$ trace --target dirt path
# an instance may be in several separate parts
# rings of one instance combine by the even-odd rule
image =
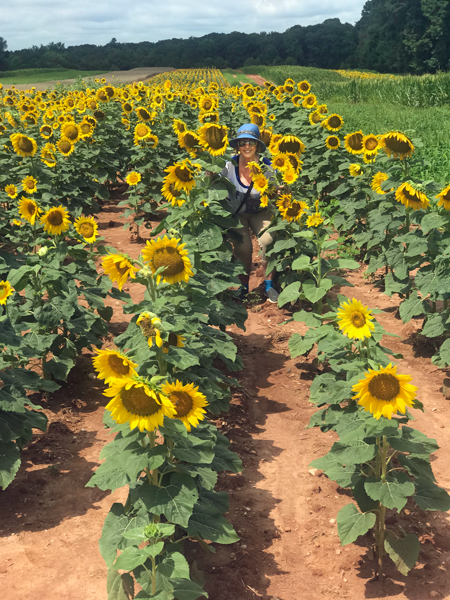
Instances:
[[[245,333],[235,328],[231,329],[246,367],[239,377],[243,388],[235,389],[230,413],[217,420],[217,424],[232,441],[232,448],[243,458],[243,474],[220,476],[221,487],[230,493],[230,518],[242,539],[237,545],[218,547],[216,555],[205,556],[195,545],[189,551],[204,572],[210,600],[270,600],[334,600],[338,597],[354,600],[389,597],[416,600],[447,598],[450,587],[450,527],[447,514],[415,512],[408,518],[423,541],[419,564],[406,579],[392,569],[385,587],[370,582],[372,562],[368,557],[367,540],[340,548],[335,521],[338,510],[350,500],[346,494],[319,472],[311,475],[307,465],[330,448],[335,434],[304,429],[314,409],[308,404],[308,389],[316,373],[309,358],[290,359],[287,343],[292,331],[302,331],[302,325],[297,323],[280,326],[288,314],[269,304],[262,302],[251,305]],[[112,495],[84,486],[98,463],[98,455],[108,437],[102,427],[103,410],[107,400],[102,394],[103,385],[94,377],[89,353],[81,357],[66,386],[53,395],[45,410],[51,422],[47,434],[37,436],[23,454],[23,465],[16,480],[0,496],[0,587],[2,600],[106,600],[106,568],[97,548],[103,522],[111,504],[124,496],[123,490]],[[427,412],[417,415],[416,427],[436,439],[441,447],[433,464],[438,483],[450,490],[450,441],[447,431],[450,426],[450,405],[440,391],[445,373],[434,368],[428,357],[419,356],[412,343],[419,321],[404,326],[394,315],[398,303],[379,292],[357,272],[348,276],[356,287],[343,290],[367,304],[383,310],[377,317],[385,328],[401,337],[388,339],[385,344],[405,354],[398,371],[412,374]],[[135,257],[142,246],[130,242],[129,232],[123,230],[117,198],[107,203],[99,217],[100,230],[107,242]],[[114,312],[110,330],[114,336],[125,329],[131,315],[123,315],[119,301],[111,301]],[[263,279],[258,264],[250,284],[254,289]],[[140,288],[130,283],[129,292],[139,301]]]
[[[86,81],[105,78],[106,82],[115,85],[132,83],[136,81],[144,81],[158,74],[165,72],[175,70],[171,67],[143,67],[141,68],[136,68],[125,71],[112,71],[94,76],[82,78]],[[57,83],[65,85],[73,84],[76,80],[72,78],[63,80],[53,80],[44,82],[20,84],[14,84],[14,88],[18,90],[28,90],[33,87],[40,91],[55,87]],[[9,89],[12,85],[4,84],[5,89]]]
[[[247,77],[252,80],[257,84],[263,87],[265,87],[264,85],[267,80],[262,77],[258,75],[254,75],[246,74]]]

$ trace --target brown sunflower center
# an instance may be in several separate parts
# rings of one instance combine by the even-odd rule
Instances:
[[[155,271],[161,267],[165,267],[163,274],[166,276],[171,277],[182,273],[184,269],[184,261],[176,248],[170,247],[164,247],[156,250],[152,260]]]
[[[47,136],[51,135],[52,131],[52,128],[49,126],[47,125],[42,127],[42,133]]]
[[[391,401],[400,393],[400,385],[398,379],[394,375],[386,373],[381,373],[372,378],[369,384],[369,391],[371,395],[379,400],[387,401]]]
[[[106,115],[105,114],[103,111],[99,110],[95,110],[94,115],[97,120],[104,120]]]
[[[35,185],[33,180],[26,180],[26,186],[29,190],[34,189]]]
[[[169,190],[172,196],[173,196],[176,198],[180,197],[182,193],[181,191],[176,190],[173,184],[170,184],[169,186]]]
[[[146,120],[150,119],[150,115],[145,108],[141,108],[138,110],[138,114],[139,116],[142,120]]]
[[[89,134],[91,130],[91,126],[87,123],[82,123],[80,127],[81,127],[81,131],[83,135],[85,135]]]
[[[285,162],[284,158],[280,158],[282,157],[278,158],[274,161],[276,166],[279,168],[283,168],[285,166]]]
[[[226,139],[226,131],[220,127],[213,126],[207,129],[205,133],[205,139],[211,148],[218,149],[223,148],[225,137]]]
[[[301,149],[301,146],[300,141],[295,138],[290,138],[292,139],[285,140],[281,140],[279,144],[279,149],[281,152],[294,154],[298,153]]]
[[[80,233],[83,237],[88,238],[92,237],[94,234],[94,227],[92,223],[88,222],[85,222],[80,225],[79,229]]]
[[[204,100],[202,104],[203,109],[207,111],[208,111],[213,107],[213,103],[209,100]]]
[[[148,133],[148,129],[145,125],[141,124],[137,126],[136,131],[136,135],[139,137],[145,137]]]
[[[188,148],[194,148],[198,143],[198,138],[191,133],[186,133],[183,138],[184,143],[187,149]]]
[[[328,144],[333,147],[337,147],[339,144],[339,139],[336,137],[333,136],[328,139]]]
[[[33,145],[30,139],[24,136],[22,136],[18,141],[18,147],[24,152],[30,153],[33,149]]]
[[[362,134],[358,133],[354,133],[348,138],[347,142],[351,149],[355,151],[359,151],[362,150],[363,146],[363,138]]]
[[[176,409],[176,417],[183,417],[187,415],[191,411],[193,407],[193,400],[190,394],[186,392],[180,391],[175,391],[170,393],[170,400],[174,405]]]
[[[319,114],[315,113],[314,113],[311,118],[312,121],[317,124],[318,123],[320,122],[321,118]]]
[[[108,100],[108,96],[107,95],[104,91],[100,91],[98,95],[98,98],[102,101],[104,102]]]
[[[125,266],[120,266],[117,262],[116,266],[116,270],[121,274],[119,275],[124,275],[130,269],[130,265],[128,264],[123,265]]]
[[[384,139],[385,144],[388,149],[395,153],[404,154],[410,152],[412,148],[410,143],[407,141],[400,140],[393,136],[389,136]]]
[[[185,183],[192,181],[193,177],[192,174],[188,168],[183,166],[177,166],[175,169],[175,174],[178,179],[179,180]]]
[[[342,121],[341,118],[335,115],[336,116],[331,116],[328,120],[329,125],[334,128],[340,127],[342,125]]]
[[[416,193],[417,192],[413,189],[409,190],[405,188],[401,191],[406,200],[412,204],[417,204],[417,203],[421,204],[421,200]]]
[[[365,142],[365,148],[370,151],[376,149],[378,145],[378,141],[377,139],[372,137],[373,138],[368,138]]]
[[[161,405],[157,403],[155,399],[146,394],[144,387],[138,387],[134,386],[127,390],[123,389],[120,394],[121,400],[123,405],[130,413],[142,416],[150,416],[160,411]]]
[[[61,152],[66,153],[70,152],[72,145],[69,141],[63,141],[60,141],[59,147],[61,151]]]
[[[51,225],[56,227],[61,225],[63,222],[63,214],[58,210],[54,210],[49,213],[48,218],[47,216],[48,221]]]
[[[32,216],[34,215],[37,209],[35,204],[31,202],[29,202],[26,206],[26,210],[29,215]]]
[[[294,203],[287,209],[286,214],[288,216],[294,217],[297,216],[302,210],[302,209],[300,205],[296,203]]]
[[[78,128],[72,125],[69,125],[64,128],[64,134],[69,140],[73,141],[77,139],[79,134]]]
[[[359,311],[353,311],[351,315],[350,319],[354,327],[358,328],[362,328],[366,323],[366,319],[363,313]]]
[[[110,368],[116,373],[120,375],[128,375],[130,371],[129,364],[120,357],[115,354],[108,355],[108,363]],[[141,389],[143,388],[138,388]]]
[[[299,84],[299,88],[304,92],[308,92],[310,88],[309,84],[303,82]]]

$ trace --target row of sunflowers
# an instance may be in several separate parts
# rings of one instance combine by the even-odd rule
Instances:
[[[45,429],[45,418],[28,399],[27,390],[53,391],[65,380],[82,349],[100,347],[113,311],[104,304],[107,295],[124,303],[124,311],[134,315],[126,332],[115,338],[116,349],[98,350],[93,365],[108,386],[105,422],[117,435],[100,456],[105,459],[89,483],[104,489],[130,488],[126,504],[114,504],[106,520],[100,547],[110,572],[110,589],[127,589],[135,579],[149,598],[195,598],[206,594],[189,577],[189,568],[182,552],[182,539],[232,544],[238,537],[223,515],[229,506],[222,493],[214,491],[219,470],[239,471],[240,461],[228,448],[228,441],[205,418],[205,410],[215,413],[226,410],[233,380],[215,366],[218,359],[233,373],[243,365],[225,328],[232,323],[244,328],[247,311],[232,298],[242,268],[233,259],[228,231],[238,224],[227,206],[227,182],[208,174],[219,173],[230,156],[227,136],[245,122],[257,124],[271,157],[274,178],[257,163],[252,165],[253,184],[274,214],[270,228],[278,236],[269,254],[268,270],[277,270],[281,306],[307,300],[314,310],[295,312],[293,318],[309,325],[306,336],[294,335],[289,343],[294,357],[317,347],[322,361],[334,369],[315,379],[311,397],[322,409],[311,424],[347,434],[347,425],[355,434],[344,438],[322,469],[345,487],[351,487],[364,518],[351,503],[338,522],[342,543],[349,543],[376,524],[379,574],[385,550],[394,557],[394,537],[385,535],[385,511],[404,508],[400,501],[391,506],[384,501],[386,486],[402,489],[401,498],[438,496],[441,501],[421,508],[447,510],[448,496],[427,477],[416,486],[411,483],[421,459],[437,447],[406,426],[409,407],[420,407],[405,375],[398,375],[386,355],[397,357],[380,344],[383,331],[371,327],[370,311],[355,300],[333,306],[329,292],[334,285],[346,285],[342,270],[360,267],[358,262],[329,255],[338,248],[334,230],[356,245],[374,273],[386,267],[380,285],[404,298],[400,310],[405,319],[426,312],[427,323],[446,325],[447,317],[437,304],[447,299],[438,278],[444,276],[449,188],[430,182],[410,180],[414,143],[400,131],[377,136],[356,131],[343,135],[344,119],[319,103],[307,81],[288,80],[282,85],[230,87],[215,70],[175,71],[129,86],[113,86],[100,81],[71,90],[58,88],[49,92],[1,90],[0,139],[2,146],[0,184],[3,281],[0,286],[3,389],[0,409],[9,425],[1,439],[7,461],[2,471],[2,487],[10,483],[20,464],[19,449],[30,440],[33,426]],[[145,230],[150,237],[137,261],[102,244],[94,214],[109,197],[111,187],[128,184],[125,216],[133,215],[137,240]],[[129,281],[145,287],[145,300],[136,305],[122,287]],[[415,436],[424,442],[421,457],[398,453]],[[157,205],[165,212],[164,220],[153,230],[151,219]],[[398,477],[387,472],[389,463],[404,460]],[[43,377],[26,367],[38,358]],[[424,270],[422,279],[408,275],[418,267]],[[366,446],[373,440],[364,456],[354,448]],[[374,486],[356,475],[362,470]],[[365,409],[359,411],[352,393]]]

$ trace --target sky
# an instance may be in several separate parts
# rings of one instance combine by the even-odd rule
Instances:
[[[232,0],[227,2],[222,0],[0,0],[0,36],[6,40],[10,51],[53,42],[63,42],[66,46],[88,44],[104,45],[114,38],[119,42],[137,42],[146,41],[155,42],[163,39],[197,37],[211,33],[278,31],[282,32],[295,25],[310,25],[320,23],[329,18],[339,18],[342,22],[357,23],[366,0]]]

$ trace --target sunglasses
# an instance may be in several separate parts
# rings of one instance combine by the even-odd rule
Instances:
[[[255,146],[257,145],[257,141],[251,140],[242,140],[238,142],[238,146],[240,147],[244,147],[248,144],[251,146]]]

